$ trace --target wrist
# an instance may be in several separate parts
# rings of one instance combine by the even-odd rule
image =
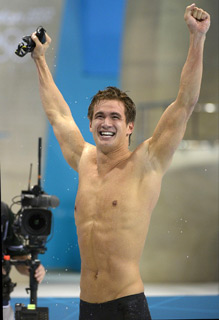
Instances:
[[[200,33],[190,33],[190,45],[193,45],[195,47],[202,45],[204,45],[205,40],[206,38],[206,34]]]
[[[190,39],[193,40],[197,40],[201,41],[200,40],[204,41],[206,39],[206,35],[205,33],[197,32],[190,32]]]
[[[37,63],[45,63],[46,59],[45,60],[45,55],[40,55],[34,56],[36,55],[32,54],[32,57],[36,64]]]

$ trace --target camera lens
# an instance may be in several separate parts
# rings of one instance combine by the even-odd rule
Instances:
[[[40,230],[45,226],[46,222],[44,217],[42,217],[42,214],[35,213],[37,214],[32,215],[29,220],[29,224],[30,228],[31,228],[36,231],[39,231]]]
[[[22,233],[23,235],[36,236],[46,236],[50,234],[51,224],[51,213],[49,210],[34,208],[30,208],[32,209],[25,209],[22,213]]]

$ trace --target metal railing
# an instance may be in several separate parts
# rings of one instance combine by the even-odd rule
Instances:
[[[195,108],[188,122],[186,131],[183,139],[186,140],[207,141],[212,143],[218,142],[219,138],[219,109],[218,104],[208,103],[198,103]],[[162,102],[142,103],[137,106],[137,114],[135,126],[135,130],[133,143],[137,145],[146,139],[151,137],[158,122],[163,113],[170,103],[171,102],[168,101]]]

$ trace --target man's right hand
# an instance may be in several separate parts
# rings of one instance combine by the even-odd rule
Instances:
[[[45,53],[49,46],[51,42],[51,38],[46,34],[45,33],[46,39],[46,41],[43,45],[40,41],[36,35],[36,32],[34,32],[31,36],[32,40],[35,42],[36,46],[31,54],[32,58],[35,60],[36,60],[46,55],[45,54]]]

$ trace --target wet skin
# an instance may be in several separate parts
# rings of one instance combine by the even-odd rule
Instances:
[[[93,303],[99,303],[115,299],[124,296],[143,292],[144,289],[139,270],[139,263],[147,234],[151,213],[159,197],[161,181],[161,176],[154,171],[147,156],[147,141],[139,146],[133,153],[128,150],[128,136],[133,129],[133,124],[126,125],[124,107],[119,101],[104,101],[96,107],[90,127],[97,147],[87,144],[81,158],[78,170],[79,174],[79,186],[76,200],[75,217],[82,263],[81,272],[81,299]],[[106,131],[106,135],[101,134]]]

